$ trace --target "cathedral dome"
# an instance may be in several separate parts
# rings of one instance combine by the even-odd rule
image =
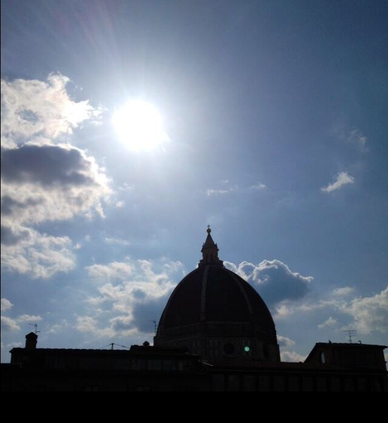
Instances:
[[[155,340],[155,345],[165,345],[186,346],[193,352],[198,353],[208,358],[214,356],[233,357],[243,354],[247,357],[273,361],[278,361],[278,350],[275,325],[271,315],[265,303],[253,287],[238,275],[224,267],[222,262],[218,257],[218,248],[211,236],[211,231],[208,227],[208,236],[202,248],[203,257],[197,269],[188,274],[177,286],[171,295],[162,315]]]
[[[265,332],[271,333],[275,330],[274,322],[266,305],[258,293],[244,280],[236,274],[222,266],[200,266],[185,277],[177,286],[170,298],[161,319],[160,326],[165,330],[196,324],[203,321],[214,322],[248,322]]]

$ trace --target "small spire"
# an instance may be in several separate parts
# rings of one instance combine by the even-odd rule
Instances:
[[[207,234],[208,234],[205,242],[202,247],[201,251],[203,256],[202,260],[199,263],[200,266],[211,265],[223,265],[223,262],[219,259],[218,254],[219,249],[218,248],[217,244],[215,244],[212,238],[211,233],[211,228],[209,224],[207,227]]]

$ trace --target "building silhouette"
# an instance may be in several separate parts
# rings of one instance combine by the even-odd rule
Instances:
[[[285,391],[289,392],[318,391],[340,391],[375,392],[388,391],[388,379],[384,354],[385,346],[348,343],[317,343],[303,363],[291,363],[281,362],[274,321],[266,305],[258,293],[242,278],[224,267],[218,256],[218,246],[214,243],[208,226],[206,240],[202,248],[202,257],[197,268],[186,276],[173,291],[161,316],[153,347],[147,342],[140,346],[134,345],[128,350],[48,349],[37,348],[38,335],[34,332],[27,334],[25,348],[15,348],[11,350],[11,364],[1,364],[1,391],[211,391],[215,392],[230,391]]]
[[[154,340],[155,346],[166,346],[185,347],[191,352],[198,354],[209,362],[214,363],[220,360],[234,363],[243,361],[280,362],[280,355],[276,334],[275,325],[269,310],[259,294],[244,280],[240,276],[225,268],[218,256],[218,247],[212,239],[210,226],[207,230],[208,236],[201,250],[203,257],[197,268],[189,274],[180,282],[172,293],[161,317],[157,333]]]

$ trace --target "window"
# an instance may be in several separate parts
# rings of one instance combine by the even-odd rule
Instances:
[[[285,391],[285,380],[283,376],[275,376],[274,379],[273,384],[274,382],[274,391],[277,392],[281,392]]]
[[[323,392],[327,391],[327,386],[326,379],[323,377],[318,377],[316,383],[317,391],[319,392]]]
[[[163,360],[163,370],[166,371],[174,371],[176,369],[175,362],[172,360]]]
[[[225,390],[225,380],[224,375],[213,375],[212,378],[213,391],[216,392],[224,392]]]
[[[259,377],[259,391],[265,392],[270,391],[270,377],[266,375],[264,375]]]
[[[149,386],[137,386],[135,389],[136,392],[151,392],[151,387]]]
[[[291,392],[298,392],[300,389],[299,385],[299,381],[298,377],[294,376],[290,376],[288,379],[288,390]]]
[[[148,365],[148,370],[153,371],[161,371],[162,365],[161,360],[149,360]]]
[[[85,389],[86,392],[99,392],[100,390],[99,386],[93,385],[89,385],[91,386],[86,386]]]
[[[229,375],[227,378],[227,391],[232,392],[236,392],[240,390],[240,377],[237,375]]]
[[[302,382],[302,390],[305,392],[309,392],[313,391],[313,380],[311,376],[305,376],[307,377],[303,377]]]
[[[256,391],[256,380],[254,375],[244,375],[243,380],[243,390],[247,392],[252,392]]]
[[[320,355],[320,363],[322,364],[326,364],[326,359],[325,352],[321,352]]]

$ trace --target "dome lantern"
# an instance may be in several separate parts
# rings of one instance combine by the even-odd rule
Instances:
[[[201,249],[202,255],[202,260],[199,262],[199,266],[216,265],[223,266],[223,261],[219,260],[218,253],[219,250],[217,244],[215,244],[212,238],[210,225],[208,225],[207,230],[207,236],[206,240]]]

